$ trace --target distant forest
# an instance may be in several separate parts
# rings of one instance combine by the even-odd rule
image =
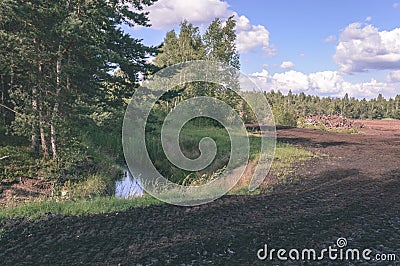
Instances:
[[[351,97],[347,94],[342,98],[321,97],[308,95],[304,93],[294,94],[290,91],[286,96],[280,92],[270,91],[272,92],[266,92],[265,94],[273,110],[277,124],[288,124],[288,120],[293,120],[299,117],[305,117],[309,115],[339,115],[353,119],[383,119],[387,118],[392,119],[400,119],[400,95],[398,95],[394,98],[386,99],[380,94],[375,98],[369,100],[363,99],[362,100]]]

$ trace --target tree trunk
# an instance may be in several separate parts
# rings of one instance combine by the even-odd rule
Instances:
[[[54,125],[54,121],[52,121],[51,126],[51,143],[53,159],[55,161],[59,160],[58,159],[57,149],[56,134],[56,129]]]
[[[41,145],[44,158],[46,158],[46,160],[49,156],[49,152],[46,141],[46,136],[45,129],[46,123],[43,116],[43,104],[41,100],[38,104],[39,104],[39,109],[38,113],[39,119],[39,128],[41,141]],[[42,64],[39,62],[38,70],[39,76],[42,74]]]
[[[1,96],[0,94],[1,99],[1,103],[4,107],[5,103],[5,93],[6,89],[5,84],[5,79],[3,75],[0,75],[0,80]],[[0,125],[6,125],[6,115],[3,109],[4,108],[0,108],[0,111],[2,122]]]
[[[49,157],[49,153],[47,145],[46,140],[45,130],[44,129],[46,124],[43,117],[42,109],[40,107],[39,116],[39,123],[40,129],[41,145],[43,153],[44,158],[48,158]]]
[[[61,87],[61,68],[62,64],[61,60],[61,49],[62,49],[61,45],[59,45],[58,52],[58,57],[56,65],[56,73],[57,71],[56,84],[57,88],[56,89],[56,99],[53,110],[51,126],[51,142],[52,150],[53,160],[57,161],[58,157],[57,147],[57,143],[56,134],[57,134],[55,124],[58,116],[59,106],[58,98],[60,93]]]
[[[35,117],[33,122],[32,120],[32,124],[31,143],[31,152],[35,153],[38,152],[38,145],[37,126],[36,120]],[[36,86],[33,86],[32,91],[32,110],[34,115],[36,116],[38,112],[37,107],[38,109],[37,100],[37,90]]]

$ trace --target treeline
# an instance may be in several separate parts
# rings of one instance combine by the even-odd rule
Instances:
[[[400,119],[400,94],[394,98],[386,99],[380,94],[374,99],[369,100],[350,97],[347,93],[343,98],[321,97],[303,94],[294,94],[290,91],[286,96],[280,92],[271,91],[264,93],[272,108],[277,123],[295,125],[298,117],[304,117],[310,115],[339,115],[353,119],[380,119],[387,118]],[[215,19],[201,36],[199,29],[186,21],[182,22],[179,33],[172,30],[167,33],[159,53],[155,58],[154,63],[160,68],[192,60],[213,60],[223,62],[240,70],[239,56],[235,45],[236,37],[235,28],[236,22],[231,16],[225,24],[219,19]],[[232,105],[238,112],[242,113],[246,123],[256,122],[250,109],[229,90],[216,88],[215,86],[208,87],[203,84],[200,90],[194,85],[188,86],[183,90],[172,93],[161,102],[165,109],[172,108],[179,102],[194,95],[205,95],[217,97]]]
[[[398,95],[394,98],[386,99],[380,94],[375,98],[369,100],[363,99],[357,99],[353,97],[349,97],[347,93],[343,98],[322,97],[307,95],[304,93],[294,94],[290,91],[286,96],[280,92],[270,91],[272,92],[264,92],[272,108],[277,124],[286,124],[295,125],[296,121],[298,117],[305,117],[309,115],[337,115],[353,119],[382,119],[387,118],[396,119],[400,119],[400,95]]]

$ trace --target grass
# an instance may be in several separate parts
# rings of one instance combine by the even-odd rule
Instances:
[[[350,128],[348,129],[326,129],[326,131],[331,132],[337,133],[350,134],[364,134],[363,132],[355,128]]]
[[[291,164],[297,161],[305,161],[313,157],[314,156],[312,152],[299,148],[287,143],[278,142],[275,154],[275,163],[279,162],[284,164],[287,165]]]
[[[293,174],[292,166],[294,163],[303,162],[307,161],[319,155],[316,155],[309,151],[299,148],[287,143],[277,142],[276,148],[273,162],[270,169],[270,173],[278,178],[279,183],[285,183],[290,181]],[[256,195],[262,193],[261,189],[257,189],[253,191],[249,191],[248,187],[250,183],[254,169],[255,163],[251,162],[248,169],[244,176],[238,183],[228,194],[235,195]]]
[[[152,205],[163,204],[155,198],[148,196],[131,199],[120,199],[113,197],[99,197],[91,200],[87,199],[72,200],[66,201],[47,200],[38,202],[28,202],[19,206],[0,210],[0,221],[5,219],[19,217],[25,217],[34,220],[39,218],[39,217],[48,213],[55,213],[63,215],[81,215],[100,214],[128,210],[133,208],[144,207]]]
[[[299,148],[287,143],[278,143],[275,154],[275,158],[271,168],[271,173],[278,178],[279,183],[283,183],[290,182],[293,175],[294,171],[291,166],[295,163],[308,161],[309,160],[316,156],[316,155],[309,151]]]
[[[198,148],[200,142],[204,137],[209,137],[215,141],[217,148],[217,153],[213,162],[205,169],[195,173],[177,168],[176,166],[169,162],[164,153],[163,148],[161,143],[160,130],[156,130],[146,134],[146,142],[147,150],[153,163],[159,172],[164,176],[169,177],[169,180],[176,183],[181,184],[186,180],[189,175],[199,179],[203,178],[205,174],[210,178],[216,172],[228,164],[230,158],[231,144],[228,132],[223,128],[212,125],[203,124],[199,124],[198,120],[194,119],[186,124],[185,125],[180,133],[180,147],[184,155],[189,158],[194,159],[200,157],[200,152]],[[261,139],[256,136],[250,136],[250,160],[253,160],[259,152],[259,147],[261,143]]]

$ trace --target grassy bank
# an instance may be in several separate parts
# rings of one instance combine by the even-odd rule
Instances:
[[[165,155],[161,142],[160,129],[146,134],[146,139],[147,149],[153,164],[162,175],[169,178],[173,182],[180,184],[191,185],[197,185],[201,184],[201,180],[206,182],[217,175],[229,162],[231,149],[231,143],[229,135],[225,128],[213,125],[210,125],[210,121],[202,124],[196,120],[192,120],[183,127],[179,137],[180,147],[183,153],[187,158],[194,159],[200,156],[199,144],[202,139],[208,137],[214,141],[217,147],[216,157],[209,166],[203,170],[196,172],[185,171],[177,167],[170,162]],[[253,161],[260,152],[261,138],[255,135],[249,135],[250,152],[249,157]]]
[[[274,156],[274,160],[271,166],[269,174],[270,175],[277,179],[277,184],[284,184],[291,181],[294,175],[294,171],[292,166],[297,163],[303,163],[318,155],[306,150],[292,145],[287,143],[277,142],[276,148]],[[238,183],[230,192],[231,195],[247,195],[258,194],[269,191],[273,188],[267,185],[263,190],[259,188],[251,192],[248,189],[251,180],[255,165],[253,162],[250,162],[249,166],[245,173],[243,177]]]
[[[0,220],[17,217],[25,217],[29,219],[36,219],[43,215],[48,214],[75,215],[83,215],[107,213],[119,211],[123,211],[134,208],[150,206],[151,205],[161,204],[161,202],[154,198],[149,196],[132,199],[120,199],[113,197],[100,197],[92,199],[83,199],[62,201],[50,200],[26,203],[16,207],[2,209],[0,212]]]
[[[123,211],[134,208],[148,206],[162,203],[157,200],[147,195],[143,197],[131,199],[120,199],[113,197],[97,197],[90,199],[56,200],[45,200],[25,203],[16,207],[0,209],[0,220],[9,218],[22,217],[26,217],[31,219],[35,219],[43,215],[50,213],[56,213],[64,215],[84,215],[100,213],[106,213],[119,211]],[[293,173],[291,167],[295,162],[304,162],[316,156],[310,152],[286,143],[278,143],[273,164],[270,171],[278,178],[280,183],[284,183],[289,181]],[[251,174],[245,174],[235,187],[229,194],[233,195],[254,194],[263,193],[259,189],[253,192],[248,192],[248,185],[251,179]],[[252,136],[251,141],[255,146],[260,140],[260,136]]]

